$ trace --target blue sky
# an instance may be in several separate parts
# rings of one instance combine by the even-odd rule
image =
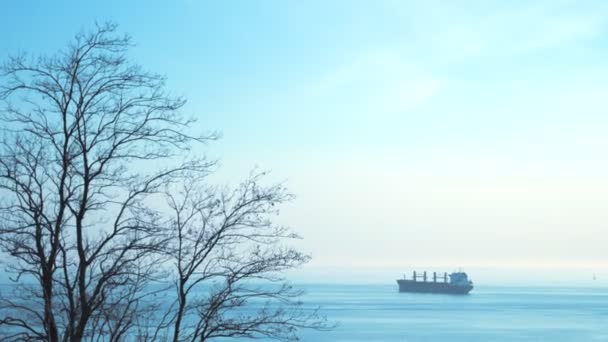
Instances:
[[[280,220],[305,235],[300,245],[315,258],[307,270],[315,275],[327,268],[400,273],[413,267],[541,269],[575,269],[586,275],[590,269],[608,275],[608,255],[604,250],[608,239],[608,146],[606,102],[608,95],[608,3],[599,1],[136,1],[5,1],[0,8],[0,57],[16,52],[47,53],[61,48],[79,30],[90,28],[95,21],[113,20],[136,41],[132,58],[150,70],[168,75],[168,89],[189,99],[185,112],[199,117],[200,129],[220,130],[224,138],[203,152],[222,159],[221,180],[242,178],[255,165],[272,170],[276,180],[285,180],[299,198],[284,210]]]

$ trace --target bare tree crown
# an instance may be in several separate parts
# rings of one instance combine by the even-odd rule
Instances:
[[[303,310],[297,298],[300,293],[284,283],[283,272],[308,261],[307,256],[283,243],[298,236],[272,222],[277,206],[293,198],[282,185],[260,186],[262,173],[253,173],[237,188],[231,191],[208,185],[205,176],[213,170],[214,163],[190,151],[192,147],[215,138],[215,134],[189,135],[192,120],[178,114],[186,100],[170,96],[165,90],[163,77],[146,71],[129,61],[127,54],[132,42],[128,36],[117,36],[115,24],[103,24],[90,33],[77,35],[67,49],[54,56],[31,60],[21,56],[10,58],[2,67],[0,97],[6,104],[1,114],[3,136],[0,145],[0,244],[7,261],[2,265],[13,275],[15,293],[0,293],[0,338],[8,340],[72,341],[93,340],[119,341],[134,335],[143,340],[203,341],[216,337],[268,337],[286,340],[296,339],[295,330],[302,327],[325,328],[326,324],[317,313]],[[168,304],[163,306],[149,298],[168,291],[175,295],[167,297]],[[253,303],[258,306],[254,314],[239,310]],[[155,280],[173,284],[169,289],[154,284]],[[277,284],[273,286],[260,285],[260,281]]]

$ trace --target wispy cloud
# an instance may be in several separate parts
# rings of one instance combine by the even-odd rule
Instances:
[[[431,1],[408,6],[396,5],[401,12],[403,21],[412,27],[412,31],[421,35],[419,42],[426,48],[430,58],[456,61],[472,57],[497,56],[503,57],[520,55],[544,49],[555,48],[599,37],[606,26],[608,19],[603,13],[608,9],[608,3],[602,2],[587,7],[576,1],[513,2],[498,4],[489,2],[436,2]]]
[[[345,103],[354,102],[376,114],[392,114],[406,112],[424,104],[436,95],[445,85],[445,80],[436,77],[412,63],[396,51],[388,49],[379,49],[356,56],[322,76],[318,84],[313,86],[313,95],[325,97],[338,97]]]

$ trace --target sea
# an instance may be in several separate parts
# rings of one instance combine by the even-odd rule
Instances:
[[[300,340],[314,342],[337,341],[353,342],[361,341],[456,342],[499,342],[516,341],[565,342],[608,341],[608,287],[525,287],[476,285],[469,295],[399,293],[397,284],[295,284],[294,287],[305,290],[302,300],[306,309],[320,308],[321,313],[337,326],[329,331],[300,330],[298,334]]]
[[[593,341],[608,341],[608,288],[507,287],[495,286],[478,286],[468,295],[455,295],[398,293],[396,285],[384,284],[365,285],[345,284],[313,284],[301,286],[307,290],[303,301],[310,307],[319,306],[328,319],[337,323],[337,327],[330,331],[300,331],[301,341],[439,341],[443,342],[534,341],[572,341],[576,342]]]

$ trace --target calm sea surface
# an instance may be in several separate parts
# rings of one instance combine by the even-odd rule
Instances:
[[[306,285],[307,294],[304,299],[307,305],[320,305],[328,318],[339,323],[338,327],[330,332],[303,331],[300,335],[304,341],[485,341],[608,341],[608,289],[599,288],[477,287],[467,296],[397,293],[397,285]]]
[[[333,285],[301,285],[295,287],[304,288],[307,292],[303,299],[308,308],[320,307],[329,320],[338,324],[337,328],[329,332],[301,331],[299,335],[303,341],[317,342],[330,341],[433,341],[449,342],[478,341],[482,342],[507,341],[573,341],[577,342],[596,341],[608,341],[608,288],[492,287],[476,286],[469,296],[397,293],[397,285]]]

